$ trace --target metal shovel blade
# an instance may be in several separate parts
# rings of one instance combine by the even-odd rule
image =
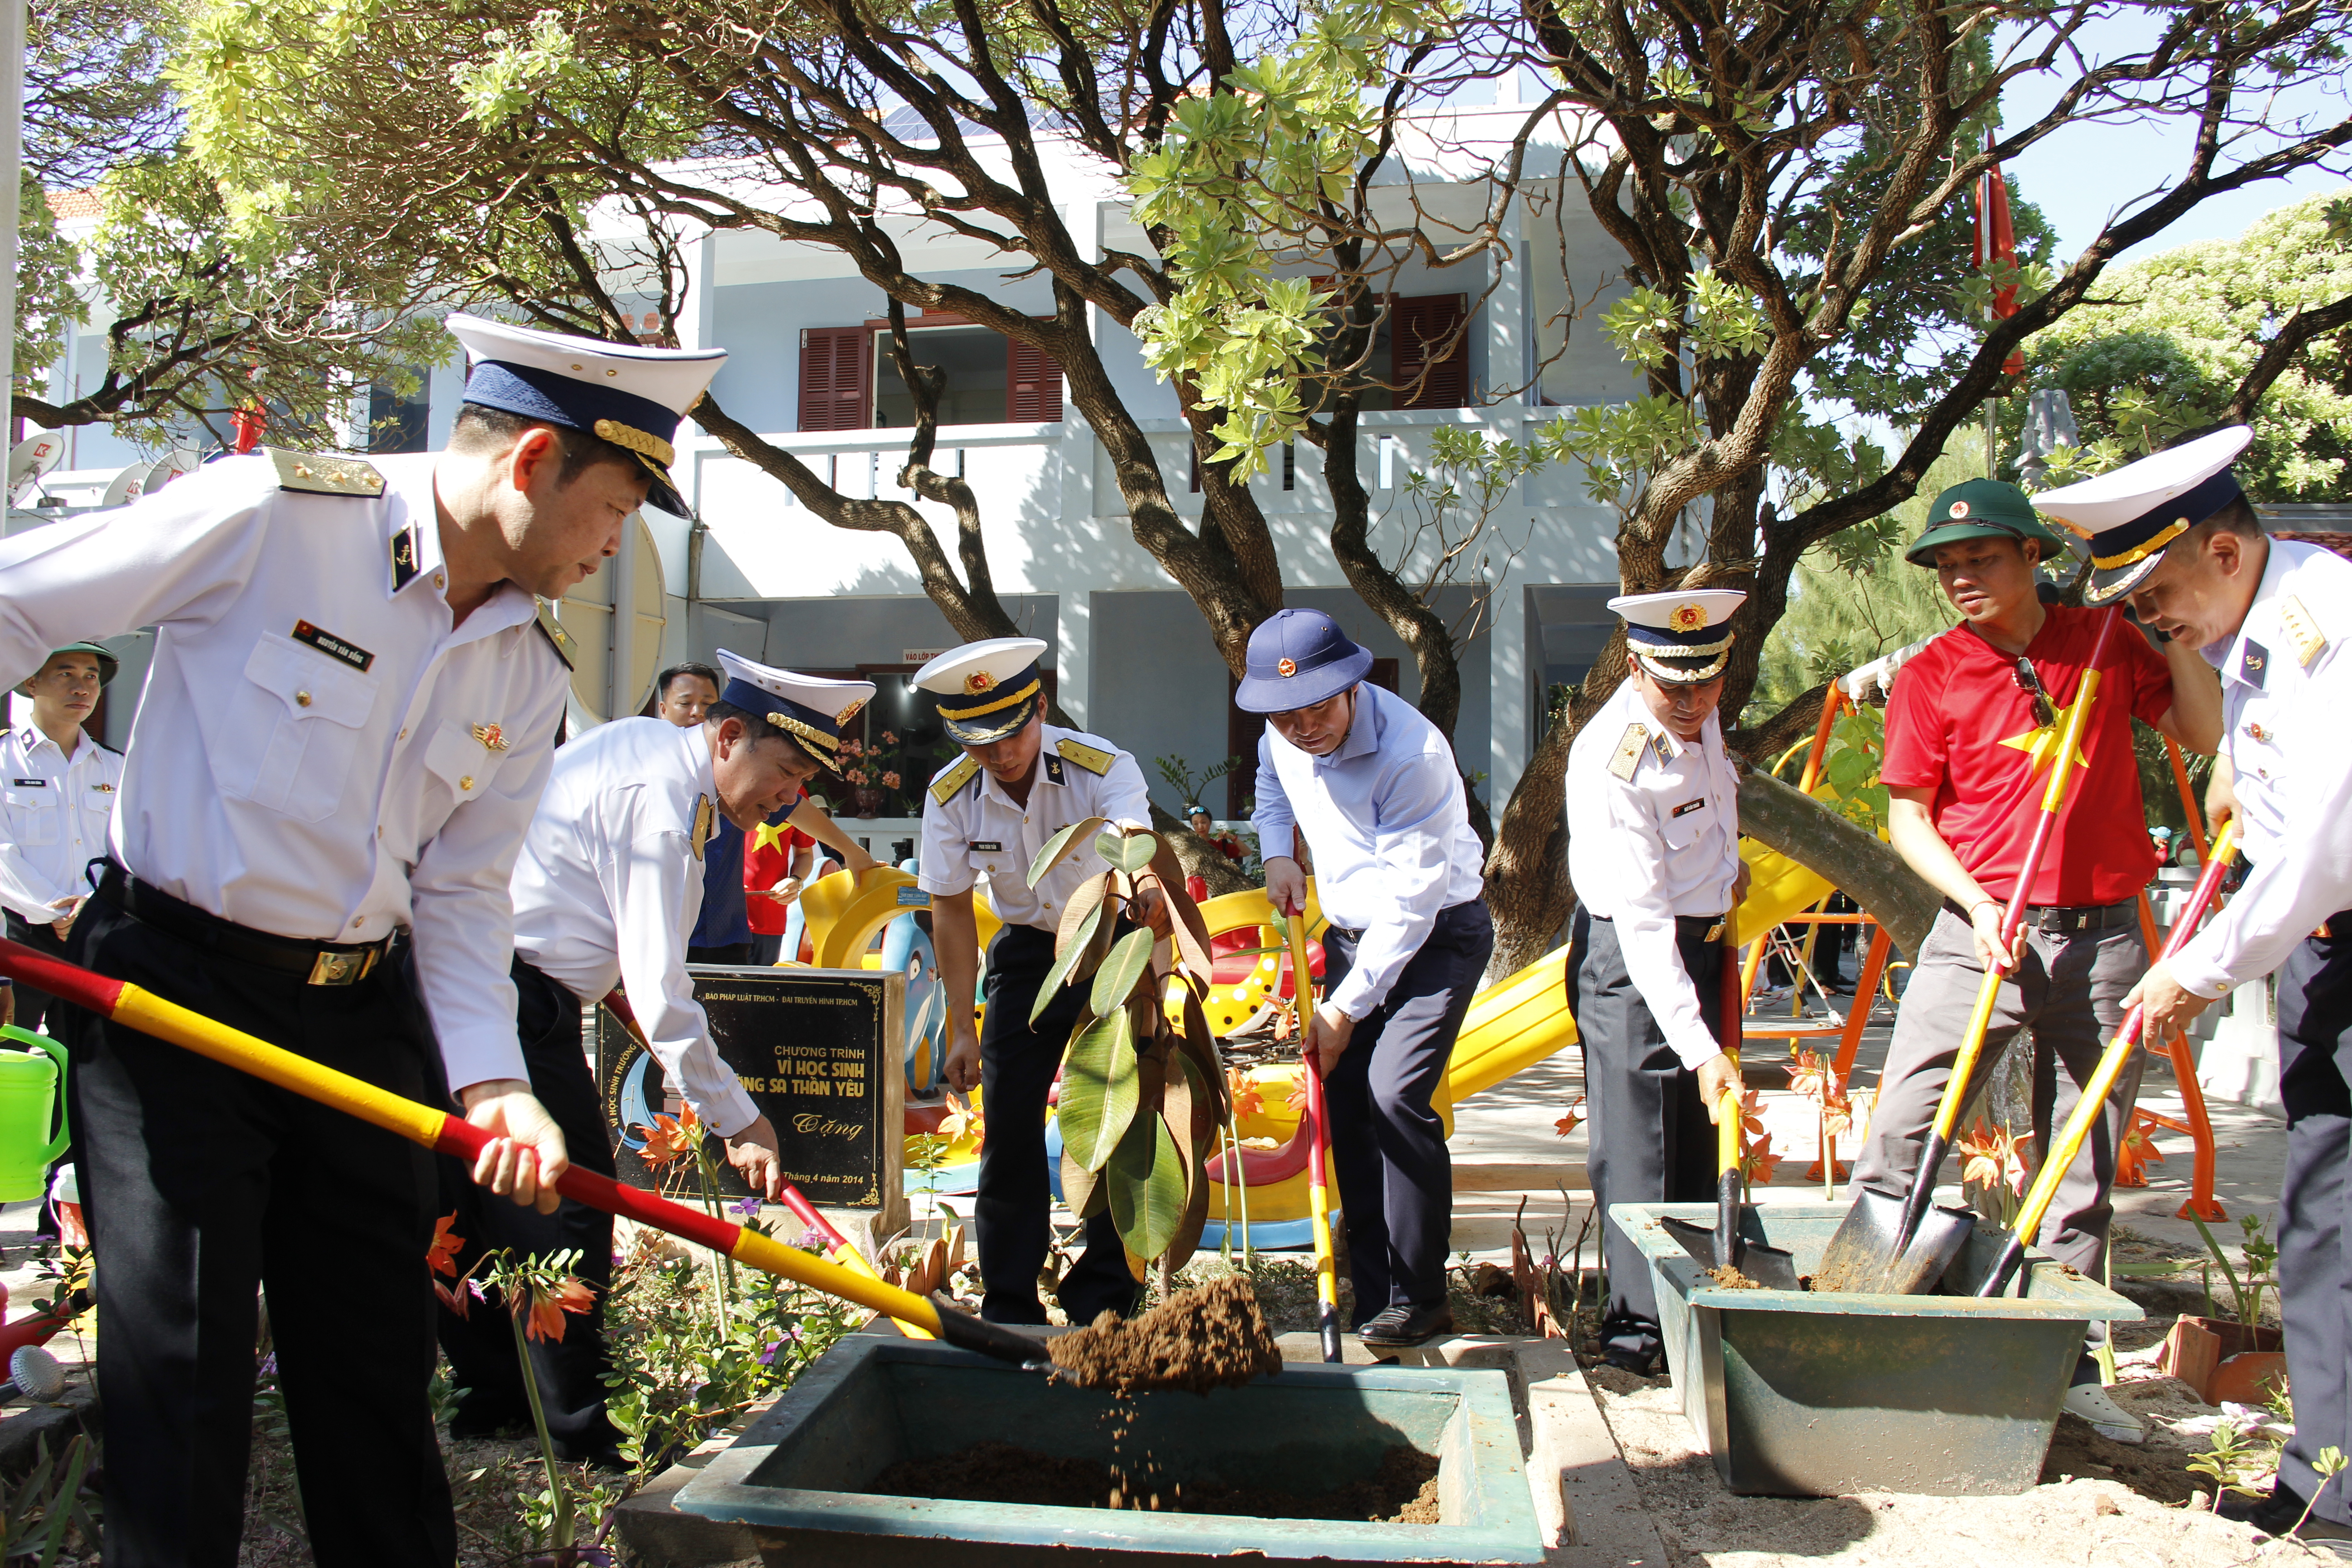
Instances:
[[[1825,1249],[1812,1284],[1816,1291],[1885,1294],[1930,1293],[1968,1241],[1977,1218],[1971,1210],[1930,1205],[1907,1243],[1900,1246],[1905,1198],[1866,1188],[1862,1189]]]
[[[1736,1242],[1734,1268],[1761,1289],[1792,1290],[1801,1289],[1790,1252],[1741,1237]],[[1671,1216],[1661,1216],[1660,1222],[1698,1263],[1710,1268],[1717,1267],[1715,1228]]]

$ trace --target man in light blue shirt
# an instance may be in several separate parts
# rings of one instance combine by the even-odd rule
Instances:
[[[1451,1218],[1451,1170],[1443,1125],[1431,1102],[1493,948],[1492,923],[1481,899],[1483,848],[1469,826],[1463,785],[1447,740],[1410,703],[1362,680],[1373,658],[1318,610],[1282,610],[1254,631],[1236,705],[1270,720],[1259,744],[1255,824],[1266,863],[1268,897],[1285,915],[1303,910],[1307,889],[1298,849],[1310,850],[1325,918],[1326,1000],[1307,1019],[1306,1059],[1325,1079],[1335,1169],[1349,1240],[1357,1331],[1368,1347],[1415,1345],[1452,1328],[1444,1274]]]

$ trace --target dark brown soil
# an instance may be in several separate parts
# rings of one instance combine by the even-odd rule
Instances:
[[[866,1489],[880,1494],[1013,1504],[1294,1519],[1438,1524],[1437,1458],[1402,1445],[1390,1448],[1374,1478],[1305,1497],[1271,1489],[1181,1484],[1149,1475],[1139,1479],[1096,1461],[1049,1456],[992,1439],[936,1459],[898,1461],[881,1472]]]
[[[1105,1312],[1094,1324],[1050,1341],[1050,1355],[1061,1376],[1079,1385],[1117,1390],[1180,1389],[1204,1394],[1214,1388],[1239,1385],[1282,1368],[1281,1354],[1245,1277],[1228,1276],[1180,1293],[1130,1321]]]

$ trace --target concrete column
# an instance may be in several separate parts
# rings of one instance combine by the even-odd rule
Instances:
[[[1498,813],[1517,784],[1536,739],[1530,697],[1530,669],[1541,668],[1539,650],[1533,641],[1540,636],[1540,626],[1528,613],[1529,588],[1507,579],[1492,604],[1493,626],[1488,635],[1490,672],[1490,773],[1484,796],[1492,811]]]
[[[1075,726],[1090,728],[1089,713],[1093,653],[1090,592],[1065,587],[1058,593],[1054,656],[1058,703]]]
[[[1487,385],[1482,389],[1487,397],[1501,400],[1506,409],[1516,409],[1532,403],[1531,391],[1520,389],[1532,374],[1534,357],[1530,352],[1527,282],[1528,242],[1524,232],[1522,203],[1515,200],[1504,225],[1504,236],[1512,248],[1508,258],[1497,254],[1495,259],[1499,274],[1496,288],[1485,302]],[[1504,432],[1516,440],[1521,432],[1515,428]]]

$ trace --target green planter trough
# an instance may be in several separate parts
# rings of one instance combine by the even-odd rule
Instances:
[[[1738,1494],[1832,1497],[1866,1489],[1943,1495],[2011,1495],[2034,1487],[2088,1323],[2142,1318],[2138,1306],[2031,1250],[2009,1297],[1980,1300],[1969,1294],[1993,1265],[1998,1237],[1980,1226],[1948,1272],[1940,1294],[1902,1296],[1727,1289],[1716,1284],[1657,1219],[1665,1215],[1713,1225],[1715,1205],[1612,1205],[1611,1216],[1644,1252],[1657,1292],[1663,1337],[1685,1415],[1727,1489]],[[1751,1205],[1743,1212],[1743,1235],[1792,1251],[1800,1278],[1811,1275],[1848,1207],[1847,1204]]]
[[[1499,1371],[1307,1365],[1205,1396],[1169,1392],[1139,1396],[1131,1419],[1114,1422],[1110,1399],[934,1342],[863,1334],[846,1337],[805,1372],[777,1405],[677,1495],[678,1510],[749,1527],[765,1563],[802,1568],[982,1568],[1186,1566],[1235,1555],[1274,1564],[1538,1563],[1545,1557],[1519,1447],[1507,1374]],[[1312,1494],[1370,1476],[1389,1449],[1400,1444],[1439,1457],[1440,1524],[1401,1524],[939,1500],[875,1492],[876,1478],[898,1461],[932,1462],[992,1437],[1055,1457],[1110,1463],[1115,1427],[1125,1425],[1118,1453],[1152,1455],[1164,1480]]]

